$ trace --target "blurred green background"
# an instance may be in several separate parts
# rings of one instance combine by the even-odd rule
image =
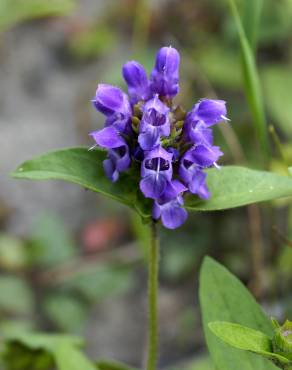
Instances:
[[[47,150],[75,145],[92,145],[87,133],[103,126],[102,116],[93,109],[90,102],[99,81],[126,87],[120,74],[124,61],[136,59],[151,71],[156,50],[163,45],[172,45],[181,52],[181,90],[176,100],[188,110],[200,97],[219,98],[227,101],[230,123],[216,127],[216,142],[226,154],[220,164],[244,164],[254,168],[266,168],[285,174],[285,163],[292,166],[292,0],[242,0],[237,3],[246,35],[256,58],[262,91],[271,150],[267,156],[263,155],[245,94],[238,34],[227,0],[49,0],[0,0],[0,292],[0,336],[23,328],[76,333],[87,336],[89,354],[94,357],[111,357],[138,367],[145,349],[146,301],[146,277],[147,233],[140,220],[121,206],[69,184],[54,182],[48,184],[19,182],[9,178],[9,173],[22,161]],[[161,284],[159,306],[161,321],[161,367],[212,370],[205,352],[197,295],[198,271],[203,256],[209,254],[224,264],[252,290],[268,314],[282,320],[292,316],[292,213],[291,200],[282,200],[274,203],[221,212],[190,215],[188,222],[180,229],[173,232],[162,230]]]

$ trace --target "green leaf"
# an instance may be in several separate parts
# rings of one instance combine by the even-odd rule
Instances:
[[[95,366],[78,350],[72,346],[66,341],[62,341],[56,349],[55,348],[54,355],[55,359],[58,370],[96,370]]]
[[[97,369],[100,370],[139,370],[135,368],[134,368],[120,362],[110,360],[102,359],[96,362]]]
[[[292,167],[290,167],[289,166],[288,171],[291,177],[292,175]]]
[[[244,350],[250,351],[258,353],[267,352],[272,352],[272,342],[270,338],[262,332],[237,324],[226,322],[217,321],[215,322],[211,322],[208,326],[215,335],[228,344],[239,349]]]
[[[107,179],[104,173],[102,162],[105,158],[105,152],[101,150],[96,150],[90,151],[86,148],[69,148],[55,151],[42,155],[29,161],[26,161],[16,169],[12,176],[16,178],[35,180],[45,180],[54,179],[63,180],[77,184],[83,187],[107,196],[128,206],[136,210],[142,216],[149,216],[150,214],[148,203],[144,198],[139,196],[138,179],[134,177],[131,171],[121,175],[117,183],[113,183]],[[133,188],[133,184],[137,184],[137,190]]]
[[[30,356],[36,356],[41,352],[43,355],[47,353],[52,356],[56,365],[58,370],[96,370],[95,366],[87,359],[79,349],[83,344],[83,340],[78,337],[69,335],[51,334],[25,333],[19,334],[7,337],[6,342],[7,345],[18,344],[22,346],[22,348],[26,348],[31,351]],[[26,356],[29,354],[27,351]]]
[[[251,113],[252,114],[255,128],[258,138],[264,153],[267,155],[269,149],[268,144],[268,136],[267,127],[260,83],[254,56],[247,38],[234,0],[229,0],[229,3],[236,26],[239,38],[242,58],[242,66],[245,88],[245,92]]]
[[[218,263],[207,256],[203,263],[200,275],[200,287],[199,291],[204,330],[208,347],[216,368],[227,370],[272,370],[276,369],[272,363],[260,357],[250,353],[237,350],[225,344],[210,331],[208,324],[214,321],[225,321],[234,322],[254,329],[262,332],[271,338],[273,334],[273,326],[253,297],[247,289],[242,284],[239,280]]]
[[[278,198],[292,196],[292,182],[291,178],[287,176],[283,176],[270,172],[251,170],[243,167],[231,166],[226,166],[218,170],[216,168],[208,170],[207,183],[211,192],[211,198],[206,202],[192,196],[186,196],[185,207],[191,211],[196,211],[200,210],[207,211],[228,209],[254,203],[272,200]]]
[[[291,363],[288,359],[280,355],[273,352],[272,340],[262,332],[248,328],[244,326],[232,323],[226,322],[221,322],[211,322],[208,326],[214,334],[222,340],[229,345],[239,349],[249,351],[257,354],[267,358],[274,361],[278,364],[285,365]]]

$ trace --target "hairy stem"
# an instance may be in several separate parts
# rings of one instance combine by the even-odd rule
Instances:
[[[151,226],[151,243],[148,264],[148,316],[148,345],[147,366],[147,370],[154,370],[156,369],[158,353],[158,321],[157,306],[158,284],[159,258],[159,242],[157,234],[157,228],[155,223],[153,222]]]

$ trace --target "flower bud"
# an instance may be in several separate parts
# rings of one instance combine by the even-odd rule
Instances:
[[[143,66],[139,63],[135,61],[130,61],[125,63],[122,70],[123,76],[128,86],[128,90],[130,98],[132,103],[135,104],[139,101],[144,101],[150,98],[151,95],[150,90],[149,83],[146,72]]]
[[[281,355],[292,361],[292,322],[286,320],[286,322],[281,326],[275,328],[275,333],[272,341],[273,343],[273,352]]]

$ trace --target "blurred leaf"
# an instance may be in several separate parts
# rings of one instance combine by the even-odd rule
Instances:
[[[0,321],[0,330],[1,336],[7,337],[8,336],[16,334],[20,332],[23,332],[32,331],[34,328],[32,321],[21,319],[8,319],[6,317],[4,321],[3,319],[1,323]]]
[[[58,370],[96,370],[95,366],[84,356],[82,352],[78,350],[69,343],[63,340],[54,351],[54,355],[56,363]]]
[[[214,367],[210,357],[208,356],[201,356],[199,357],[199,359],[197,355],[195,360],[189,361],[186,363],[179,363],[178,365],[172,366],[167,368],[167,370],[214,370]]]
[[[33,309],[33,295],[31,290],[29,286],[24,279],[19,278],[15,276],[3,275],[0,278],[0,310],[10,313],[21,314],[30,314]]]
[[[132,286],[134,280],[131,271],[123,267],[118,267],[106,265],[91,266],[86,271],[78,272],[69,280],[63,283],[64,287],[77,290],[85,296],[89,301],[96,301],[104,299],[109,296],[122,293],[129,290]]]
[[[215,85],[229,89],[237,89],[241,88],[242,82],[242,78],[240,72],[240,65],[234,55],[234,51],[225,47],[223,48],[219,40],[215,40],[212,42],[210,42],[201,46],[201,48],[195,52],[194,57],[200,67],[205,73],[208,79]]]
[[[34,226],[34,230],[32,236],[33,243],[32,244],[32,258],[33,262],[43,265],[53,265],[64,262],[75,255],[76,251],[76,247],[68,232],[66,231],[65,226],[61,219],[57,215],[49,214],[44,214],[43,216],[39,217]]]
[[[120,362],[110,360],[102,359],[96,362],[97,369],[100,370],[139,370],[137,369],[136,369]]]
[[[20,239],[10,235],[6,234],[0,233],[0,266],[5,269],[12,270],[16,269],[20,269],[26,266],[27,262],[27,257],[24,246]]]
[[[243,28],[236,4],[234,0],[229,0],[229,2],[238,33],[242,57],[242,65],[245,88],[245,92],[253,119],[256,132],[264,154],[267,155],[269,150],[268,141],[267,126],[266,122],[261,90],[260,82],[256,66],[255,59]]]
[[[292,111],[291,100],[292,78],[292,67],[288,68],[281,65],[275,65],[275,66],[267,68],[263,70],[263,77],[265,97],[267,102],[267,107],[272,117],[275,121],[287,135],[292,136]]]
[[[116,39],[116,35],[111,28],[104,25],[98,25],[94,28],[90,28],[82,31],[77,32],[70,41],[69,46],[71,52],[75,54],[79,58],[87,59],[101,56],[111,49],[114,48],[117,41]]]
[[[70,332],[76,331],[81,328],[82,325],[86,319],[88,312],[86,305],[78,299],[67,295],[56,294],[50,296],[46,298],[43,304],[44,310],[49,319],[55,323],[59,328],[65,331]]]
[[[32,19],[50,16],[56,16],[68,14],[72,10],[74,6],[75,0],[52,0],[48,1],[38,0],[0,0],[0,32],[4,31],[18,23],[23,21]]]
[[[259,28],[263,4],[263,0],[246,0],[244,1],[243,24],[247,39],[251,47],[255,54],[257,47],[258,36],[260,27]]]
[[[94,370],[95,368],[93,364],[83,355],[79,348],[83,344],[83,340],[78,337],[66,335],[50,334],[24,333],[19,333],[19,334],[7,337],[6,340],[6,346],[9,351],[7,356],[7,351],[6,349],[5,362],[9,365],[8,370],[43,370],[51,369],[52,363],[48,360],[53,357],[58,370]],[[23,367],[15,366],[10,366],[16,358],[19,363],[21,362]],[[42,361],[42,366],[38,367],[35,364],[35,360]],[[12,353],[20,348],[23,353],[16,355],[17,352]],[[28,368],[29,364],[32,364],[33,368]],[[43,364],[45,358],[47,363]]]
[[[138,186],[137,191],[133,191],[133,183],[138,184],[138,179],[133,178],[131,171],[121,175],[118,183],[113,183],[107,179],[104,173],[102,162],[105,158],[105,152],[100,150],[88,151],[88,148],[70,148],[48,153],[34,159],[25,162],[20,166],[16,170],[12,175],[16,178],[38,180],[59,179],[75,183],[90,190],[101,193],[115,200],[127,205],[136,210],[142,215],[149,216],[150,213],[145,204],[150,204],[142,198],[137,196]]]
[[[270,321],[265,315],[262,310],[248,290],[244,287],[240,281],[222,266],[207,256],[204,260],[200,274],[200,287],[199,291],[204,330],[206,339],[210,353],[215,364],[216,368],[227,370],[273,370],[277,368],[267,360],[266,360],[249,353],[233,349],[225,344],[210,332],[208,324],[214,321],[230,321],[261,331],[271,338],[273,334],[273,327]]]
[[[189,210],[219,210],[232,208],[254,203],[285,197],[292,196],[292,181],[290,177],[278,175],[270,172],[251,170],[243,167],[229,166],[224,166],[220,170],[212,169],[208,171],[207,183],[211,192],[211,198],[206,202],[192,196],[186,196],[185,207]]]

